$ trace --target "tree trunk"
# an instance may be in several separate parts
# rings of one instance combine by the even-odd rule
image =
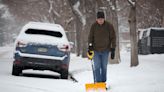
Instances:
[[[78,13],[73,9],[73,6],[75,2],[74,0],[68,0],[69,3],[73,13],[75,15],[76,19],[76,44],[77,48],[76,46],[76,52],[77,56],[80,56],[81,52],[81,45],[82,39],[81,41],[81,36],[82,26],[81,28],[82,24],[79,17]]]
[[[131,5],[131,9],[129,15],[129,19],[130,31],[130,35],[131,49],[131,67],[136,66],[139,64],[138,59],[138,50],[137,39],[136,24],[136,5],[132,6]]]
[[[162,27],[164,27],[164,15],[162,18]]]
[[[82,39],[81,37],[82,41],[81,48],[82,52],[82,56],[83,58],[87,57],[87,53],[86,55],[88,47],[87,45],[89,44],[87,44],[88,42],[87,43],[88,38],[86,34],[87,33],[86,26],[88,25],[84,24],[86,25],[83,24],[82,29],[82,37],[81,35]],[[86,11],[87,7],[85,7],[85,6],[87,2],[87,0],[82,0],[81,4],[82,8],[83,15],[85,15],[85,19],[87,14]]]
[[[4,35],[2,29],[0,29],[0,46],[3,46],[4,39]]]
[[[83,26],[82,37],[83,41],[82,46],[82,57],[87,57],[87,54],[86,54],[88,50],[88,37],[91,26],[95,21],[96,17],[95,15],[96,13],[95,9],[96,10],[97,9],[96,4],[98,3],[94,4],[93,5],[94,0],[82,0],[83,3],[80,4],[84,7],[80,9],[84,9],[81,11],[83,11],[83,15],[85,15],[85,17],[87,21],[86,20],[86,24],[87,25]]]
[[[88,40],[87,42],[88,38],[86,34],[86,28],[84,26],[83,31],[82,37],[83,39],[82,38],[83,42],[82,46],[83,44],[82,49],[82,57],[87,57],[87,52],[88,46],[87,48],[88,44]]]
[[[115,8],[116,9],[112,10],[111,14],[112,12],[112,20],[113,18],[112,22],[114,26],[116,35],[116,48],[115,55],[115,59],[112,60],[111,58],[110,63],[113,64],[118,64],[120,61],[120,55],[119,42],[119,35],[118,24],[118,20],[117,9],[116,0],[111,0],[112,3]]]
[[[81,52],[81,24],[80,20],[76,17],[76,42],[77,46],[76,51],[77,56],[80,56]]]

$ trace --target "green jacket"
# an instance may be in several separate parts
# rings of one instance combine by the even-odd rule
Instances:
[[[98,51],[100,51],[109,50],[110,52],[111,48],[115,48],[116,46],[116,37],[113,25],[106,21],[105,20],[104,24],[100,25],[96,22],[93,24],[92,24],[89,35],[88,40],[89,44],[91,43],[93,46],[93,50]]]

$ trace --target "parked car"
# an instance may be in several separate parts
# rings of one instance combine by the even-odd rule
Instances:
[[[144,29],[141,33],[140,31],[140,34],[141,36],[138,42],[139,50],[139,54],[152,54],[156,53],[161,54],[159,53],[164,53],[164,28],[151,27],[151,28]]]
[[[24,26],[21,31],[15,42],[14,63],[13,61],[12,75],[20,76],[19,75],[23,72],[21,71],[26,69],[41,70],[49,70],[60,73],[62,79],[66,79],[68,78],[68,74],[70,58],[70,52],[71,46],[67,38],[64,30],[61,25],[57,24],[44,23],[36,22],[30,22]]]

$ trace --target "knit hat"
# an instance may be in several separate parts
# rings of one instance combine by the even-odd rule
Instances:
[[[104,13],[103,11],[98,11],[97,14],[97,19],[100,18],[105,18]]]

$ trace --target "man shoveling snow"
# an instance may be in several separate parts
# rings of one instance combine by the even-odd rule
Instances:
[[[107,76],[107,71],[108,57],[111,52],[111,59],[114,59],[115,54],[116,40],[115,32],[112,24],[105,20],[104,12],[102,11],[98,11],[97,13],[97,17],[96,22],[92,24],[89,35],[88,40],[89,47],[88,50],[88,58],[91,59],[92,59],[90,56],[92,56],[93,56],[93,72],[94,79],[94,83],[102,83],[106,84]],[[94,53],[94,57],[93,55],[93,51]]]

